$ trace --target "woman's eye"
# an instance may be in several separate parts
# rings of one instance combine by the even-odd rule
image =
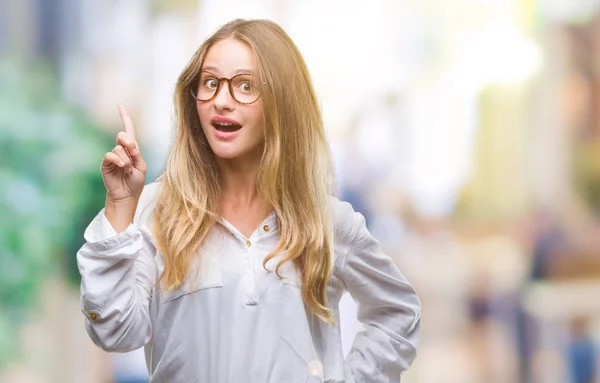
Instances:
[[[240,84],[240,89],[245,92],[248,92],[252,90],[252,86],[250,82],[244,82]]]
[[[204,85],[205,86],[209,88],[215,88],[218,86],[218,82],[217,80],[213,78],[208,78],[210,79],[205,79],[203,83]]]

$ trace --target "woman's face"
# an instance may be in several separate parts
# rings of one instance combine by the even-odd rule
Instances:
[[[209,99],[218,86],[220,78],[233,79],[232,84],[234,95],[230,93],[229,81],[221,81],[220,87],[217,94],[209,101],[197,101],[197,109],[202,128],[210,146],[217,158],[226,159],[238,159],[246,157],[252,158],[256,156],[258,147],[264,141],[263,132],[264,125],[261,98],[250,104],[239,103],[236,99],[242,102],[250,102],[257,97],[255,80],[256,66],[253,50],[246,44],[233,38],[229,38],[215,43],[208,51],[204,59],[197,95],[199,99]]]

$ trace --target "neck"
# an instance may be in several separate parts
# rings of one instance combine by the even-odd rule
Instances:
[[[232,205],[240,207],[247,207],[261,200],[257,188],[258,161],[246,159],[239,158],[226,160],[219,159],[218,164],[221,176],[222,188],[222,201],[223,205]]]

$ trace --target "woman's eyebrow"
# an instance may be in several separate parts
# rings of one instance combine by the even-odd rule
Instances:
[[[216,75],[220,73],[220,69],[213,66],[207,66],[202,68],[202,71],[208,71]],[[239,69],[234,72],[234,75],[241,74],[252,74],[255,72],[254,71],[250,69],[246,69],[242,68],[243,69]]]

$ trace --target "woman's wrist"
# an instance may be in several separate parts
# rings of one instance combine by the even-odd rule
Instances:
[[[105,205],[105,216],[117,233],[124,231],[133,221],[137,206],[138,200],[136,199],[130,199],[118,201],[114,201],[107,197]]]

